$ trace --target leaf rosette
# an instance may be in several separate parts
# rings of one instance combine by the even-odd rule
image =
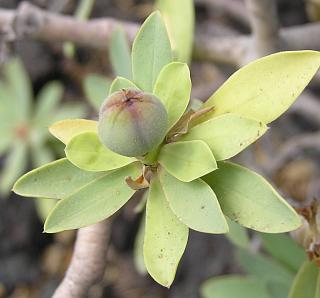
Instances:
[[[132,47],[132,80],[118,76],[111,85],[110,94],[123,89],[134,89],[153,94],[161,101],[168,115],[167,133],[161,144],[143,156],[133,157],[122,156],[112,151],[101,143],[97,130],[98,122],[84,119],[60,121],[50,127],[50,132],[66,145],[66,158],[53,162],[27,173],[16,182],[13,191],[24,196],[52,198],[59,200],[45,222],[45,232],[52,233],[70,229],[75,229],[96,223],[114,214],[140,189],[148,188],[145,214],[143,247],[144,263],[151,276],[159,283],[167,287],[172,284],[178,264],[187,244],[189,229],[212,234],[228,233],[226,217],[244,226],[261,232],[278,233],[290,231],[299,227],[300,219],[293,209],[263,177],[246,168],[227,161],[261,137],[268,130],[267,125],[285,112],[307,85],[320,66],[320,53],[311,51],[281,52],[252,62],[235,73],[197,110],[188,109],[191,91],[191,82],[188,64],[172,61],[171,47],[165,25],[159,12],[155,12],[147,18],[137,35]]]

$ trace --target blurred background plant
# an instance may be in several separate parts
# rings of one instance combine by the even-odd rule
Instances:
[[[0,179],[0,192],[3,197],[8,197],[15,180],[31,166],[39,166],[51,161],[61,154],[62,149],[56,141],[48,134],[48,126],[58,120],[69,118],[77,118],[85,115],[85,106],[79,103],[61,104],[64,90],[63,85],[57,81],[48,82],[42,88],[36,96],[36,101],[34,101],[31,82],[21,61],[18,57],[9,61],[3,68],[3,79],[0,83],[0,99],[2,103],[0,107],[1,133],[1,143],[0,154],[5,156],[4,164],[1,170]],[[41,216],[45,214],[52,204],[49,200],[37,201],[38,209]]]

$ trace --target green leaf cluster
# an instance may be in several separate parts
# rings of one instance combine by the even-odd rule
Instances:
[[[18,177],[26,171],[29,162],[36,167],[54,160],[56,154],[48,143],[51,138],[47,130],[47,126],[61,119],[82,117],[85,113],[85,107],[79,104],[61,104],[61,100],[64,92],[62,84],[56,81],[49,82],[40,90],[34,101],[31,82],[25,69],[21,61],[17,58],[8,62],[3,69],[3,78],[0,82],[0,156],[4,156],[4,163],[3,168],[0,174],[0,191],[2,196],[7,196],[15,181]]]
[[[254,234],[255,241],[260,240],[261,244],[260,252],[253,252],[249,245],[249,240],[245,230],[239,226],[233,228],[238,234],[242,234],[241,239],[246,241],[239,241],[239,236],[229,236],[238,248],[236,251],[236,260],[247,275],[236,275],[222,276],[208,280],[201,286],[201,296],[204,298],[213,298],[217,297],[221,298],[237,297],[255,297],[278,298],[288,297],[291,298],[297,297],[313,298],[318,297],[320,285],[319,270],[314,262],[306,261],[306,255],[303,249],[294,242],[288,235],[282,234],[265,234],[267,233]],[[262,253],[264,250],[268,255]]]
[[[243,226],[262,232],[277,233],[293,230],[299,227],[300,220],[297,214],[264,178],[250,170],[225,160],[236,155],[263,135],[267,130],[266,124],[280,116],[293,102],[314,75],[320,64],[320,53],[311,51],[283,52],[266,57],[251,63],[237,72],[206,102],[198,110],[188,109],[191,91],[190,73],[187,64],[174,61],[166,26],[159,12],[154,12],[144,22],[133,43],[130,67],[123,72],[127,77],[118,77],[112,82],[109,93],[125,88],[134,88],[153,93],[161,100],[167,110],[169,122],[167,135],[160,146],[143,157],[131,158],[118,155],[102,145],[97,135],[97,122],[80,119],[59,122],[50,127],[50,132],[65,144],[66,159],[43,166],[25,175],[16,182],[14,191],[24,196],[37,197],[49,197],[60,200],[45,221],[45,231],[49,233],[78,228],[95,223],[112,215],[122,207],[138,189],[149,187],[146,208],[143,247],[144,263],[151,276],[162,285],[168,287],[172,284],[178,264],[187,244],[189,229],[215,234],[228,232],[227,217]]]

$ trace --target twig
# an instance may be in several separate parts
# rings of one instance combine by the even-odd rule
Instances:
[[[203,4],[204,4],[215,9],[218,9],[223,11],[227,14],[232,18],[238,21],[247,26],[249,26],[249,21],[248,14],[242,1],[234,0],[196,0],[196,3]]]
[[[246,0],[246,4],[249,15],[254,40],[255,50],[258,57],[267,55],[276,51],[278,47],[279,43],[278,26],[278,19],[275,0]]]
[[[54,294],[52,298],[82,298],[86,297],[89,290],[93,285],[101,279],[104,273],[106,262],[106,258],[109,235],[109,225],[106,220],[91,226],[79,229],[75,244],[74,253],[71,262],[64,278]]]
[[[5,27],[12,27],[18,39],[28,38],[32,38],[48,42],[61,42],[70,41],[79,45],[101,49],[107,49],[114,26],[122,25],[127,33],[128,37],[132,41],[137,32],[139,26],[135,23],[116,20],[111,18],[94,19],[89,21],[78,21],[70,16],[63,16],[42,10],[27,2],[23,2],[16,10],[8,10],[0,9],[0,32]],[[254,58],[252,54],[253,38],[249,35],[224,37],[214,37],[206,35],[196,34],[195,39],[195,51],[196,57],[202,60],[231,64],[237,66],[241,66]],[[305,49],[309,49],[320,50],[320,39],[318,38],[320,30],[320,23],[314,23],[295,27],[285,28],[280,30],[280,37],[281,43],[279,49],[288,49],[292,50]]]

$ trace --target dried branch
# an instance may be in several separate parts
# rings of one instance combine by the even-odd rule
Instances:
[[[203,4],[204,4],[215,9],[222,10],[232,18],[238,21],[247,26],[249,26],[249,21],[248,14],[246,10],[242,1],[234,0],[196,0],[196,3]]]
[[[78,298],[87,297],[88,292],[92,285],[93,285],[101,279],[104,273],[106,262],[106,258],[109,235],[109,225],[107,221],[103,221],[91,226],[79,229],[75,245],[74,252],[71,262],[64,278],[54,294],[52,298],[63,298],[68,297],[73,298]]]
[[[38,8],[30,3],[26,2],[22,2],[17,10],[10,10],[0,9],[0,32],[4,33],[10,31],[8,28],[12,30],[18,39],[31,38],[48,42],[61,42],[70,41],[79,45],[101,49],[107,49],[111,34],[114,28],[119,25],[123,26],[130,40],[132,41],[139,27],[136,23],[121,21],[110,18],[95,19],[88,21],[78,21],[71,17],[48,12]],[[254,41],[251,35],[224,37],[218,37],[196,34],[195,39],[195,54],[198,59],[241,66],[255,58],[255,54],[252,52]],[[318,37],[320,30],[320,23],[313,23],[295,27],[285,28],[280,30],[280,44],[279,49],[286,50],[311,49],[320,50],[320,40]]]
[[[278,18],[275,0],[246,0],[246,4],[250,19],[254,42],[255,50],[257,57],[265,56],[274,52],[278,49],[279,41],[278,28],[279,30]]]

